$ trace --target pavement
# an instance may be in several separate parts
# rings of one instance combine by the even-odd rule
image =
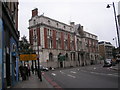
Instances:
[[[33,74],[31,74],[31,75],[27,80],[23,81],[22,81],[20,77],[20,81],[13,87],[11,88],[52,88],[54,87],[50,84],[51,83],[46,80],[46,77],[43,76],[45,75],[42,75],[42,82],[40,81],[37,75]],[[41,73],[43,74],[45,73]]]
[[[21,80],[21,77],[18,83],[13,87],[11,88],[17,88],[15,89],[20,88],[56,88],[63,89],[55,82],[53,82],[55,81],[50,78],[48,77],[50,76],[46,76],[48,75],[44,73],[46,72],[42,72],[42,82],[40,81],[37,75],[31,73],[31,76],[29,77],[30,78],[24,81]],[[120,62],[119,64],[117,64],[114,66],[113,66],[109,68],[115,70],[120,71],[120,68],[117,68],[120,66]]]
[[[116,66],[111,66],[110,69],[118,71],[120,71],[120,63],[118,64],[114,65]]]

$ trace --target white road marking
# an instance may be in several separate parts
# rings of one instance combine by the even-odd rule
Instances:
[[[91,72],[90,73],[101,75],[107,75],[103,73]]]
[[[91,73],[99,75],[104,75],[115,76],[119,76],[114,74],[109,74],[101,73],[93,72],[89,72]]]
[[[74,78],[77,78],[75,76],[68,74],[67,76]]]
[[[113,73],[114,75],[118,75],[118,73]]]
[[[85,72],[86,72],[99,75],[106,75],[113,76],[120,77],[120,76],[116,75],[118,73],[108,74],[103,73],[91,72],[83,70],[80,71]]]
[[[55,73],[51,73],[51,75],[56,76],[56,74]]]
[[[93,69],[95,70],[97,68],[94,67]]]
[[[79,69],[78,68],[78,70],[79,70]]]
[[[62,74],[66,74],[64,72],[60,71]]]
[[[112,74],[106,74],[111,76],[115,76],[120,77],[118,75]]]
[[[71,71],[70,72],[75,74],[77,72]]]

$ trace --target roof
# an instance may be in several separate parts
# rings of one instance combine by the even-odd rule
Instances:
[[[103,44],[101,45],[106,45],[113,46],[110,42],[102,41],[97,43],[100,45]]]
[[[83,29],[81,25],[79,24],[78,24],[74,25],[73,29],[74,27],[74,32],[77,34],[83,35]]]
[[[63,24],[69,27],[73,27],[72,26],[62,22],[56,20],[43,15],[41,15],[37,17],[43,17],[56,22]]]

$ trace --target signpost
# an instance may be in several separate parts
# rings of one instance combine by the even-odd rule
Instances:
[[[58,57],[58,61],[65,61],[65,55],[59,55]]]
[[[20,54],[20,61],[28,61],[33,60],[37,60],[37,54]]]

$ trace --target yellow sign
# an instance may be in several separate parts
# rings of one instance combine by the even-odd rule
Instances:
[[[37,54],[21,54],[20,57],[20,61],[28,61],[33,60],[37,60]]]

